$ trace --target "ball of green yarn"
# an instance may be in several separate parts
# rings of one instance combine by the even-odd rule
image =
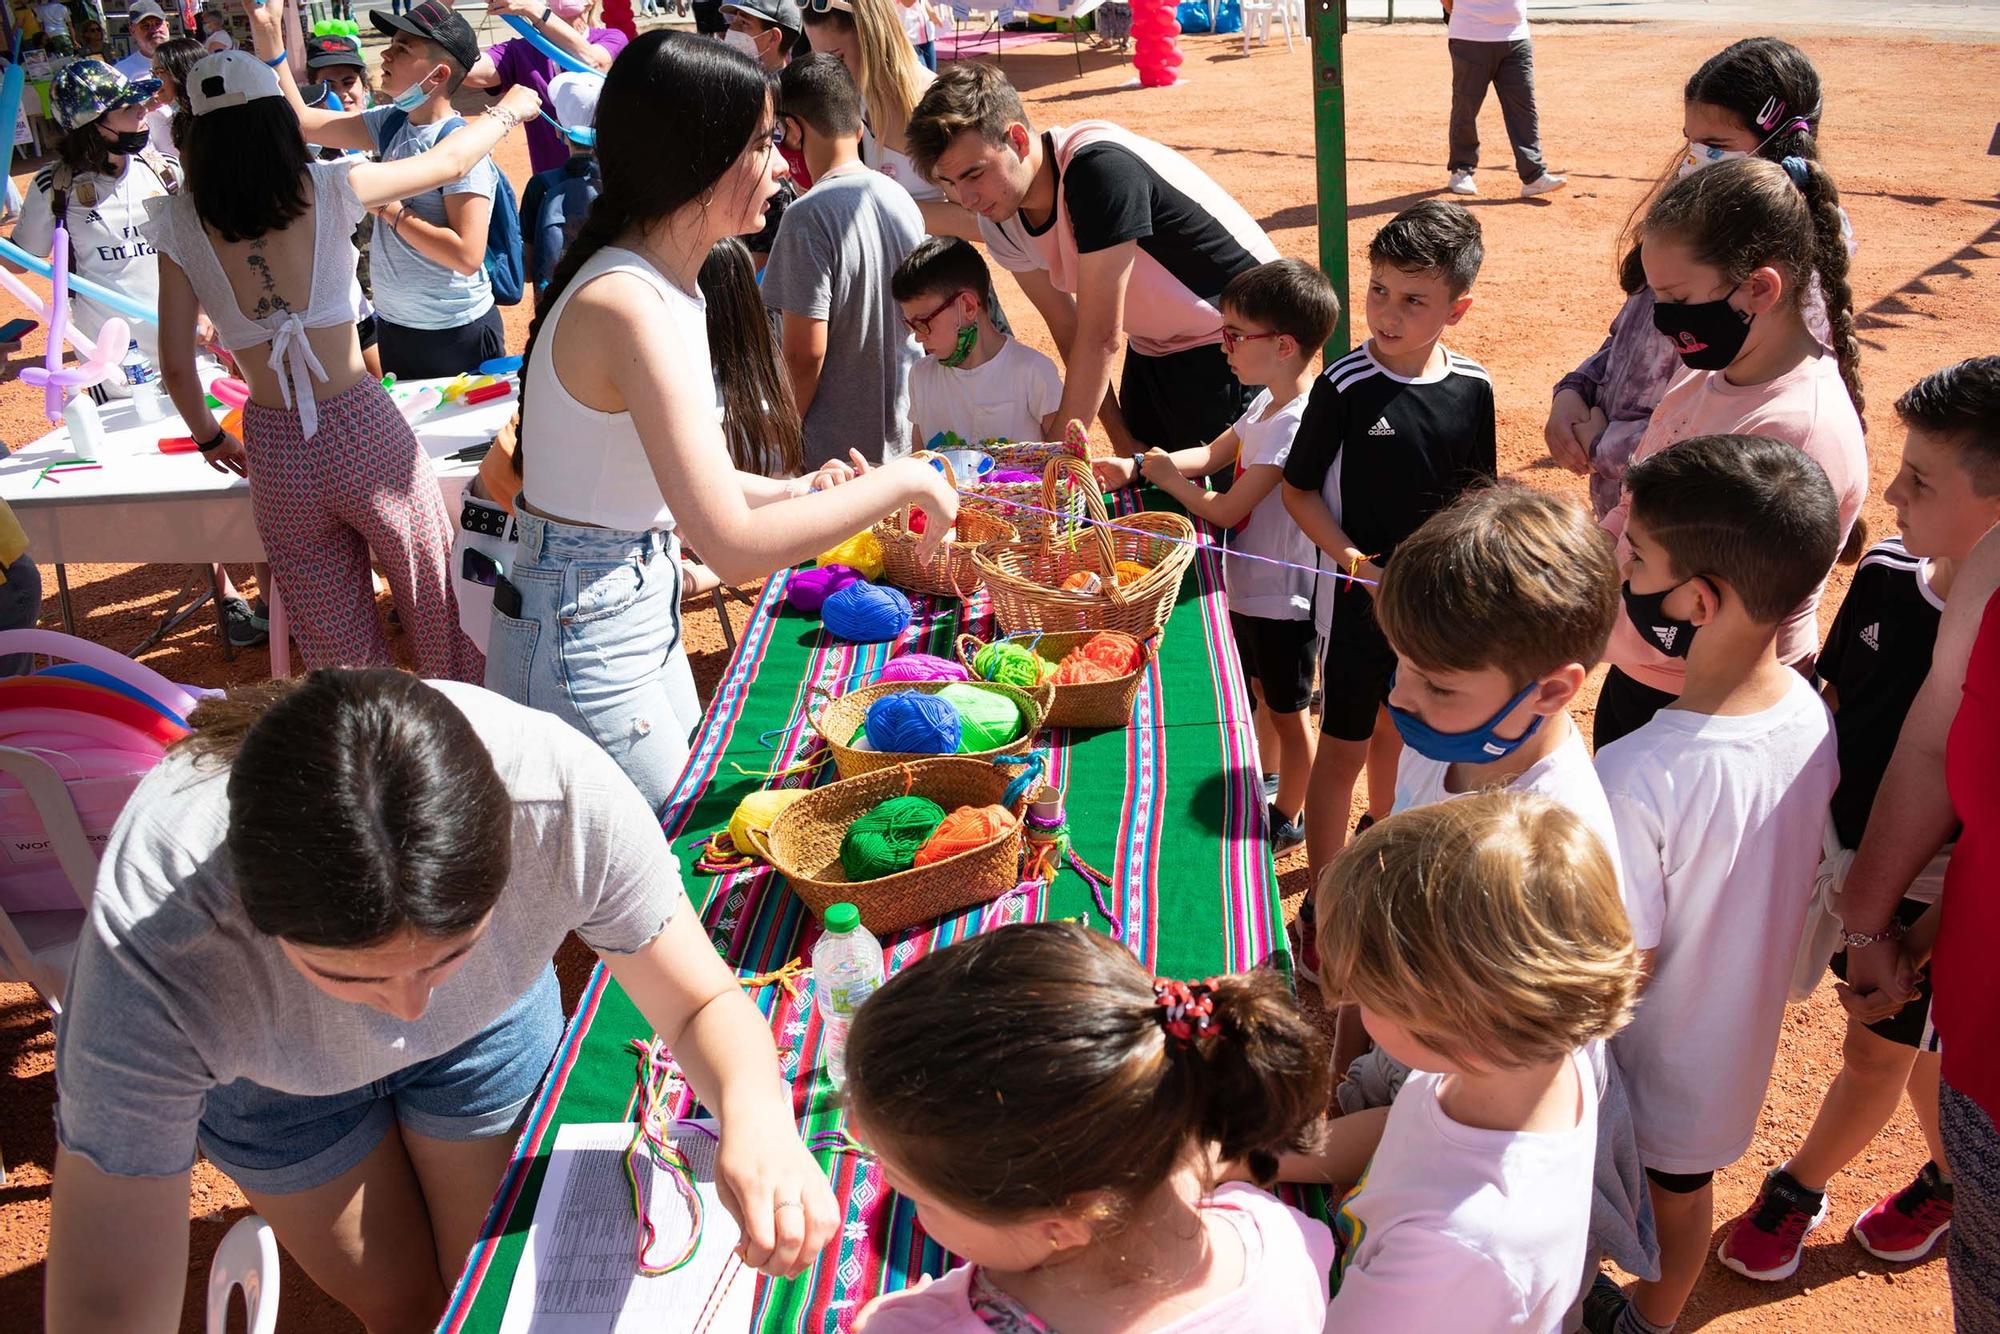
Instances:
[[[1043,660],[1024,644],[1007,641],[995,641],[984,646],[975,654],[972,665],[976,674],[985,681],[1023,688],[1032,688],[1041,682],[1045,667]]]
[[[951,702],[958,710],[961,721],[960,754],[983,752],[1005,746],[1020,737],[1024,721],[1018,703],[1007,694],[968,683],[954,683],[937,692],[938,696]]]
[[[945,811],[935,802],[915,794],[886,799],[854,821],[846,832],[840,850],[840,860],[847,879],[852,882],[872,880],[910,869],[918,852],[945,819]]]

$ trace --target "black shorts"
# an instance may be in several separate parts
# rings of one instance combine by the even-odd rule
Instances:
[[[1130,433],[1145,446],[1173,450],[1206,444],[1230,429],[1246,410],[1256,391],[1241,384],[1231,371],[1219,343],[1161,356],[1144,355],[1128,347],[1118,395],[1121,411]]]
[[[384,372],[402,379],[444,378],[476,370],[482,363],[505,355],[504,326],[497,305],[466,325],[440,330],[418,330],[396,325],[376,312],[376,328],[380,361]]]
[[[1321,685],[1323,697],[1322,734],[1348,742],[1366,742],[1371,736],[1394,675],[1397,658],[1374,621],[1371,596],[1344,588],[1335,593],[1334,609],[1327,642]]]
[[[1673,703],[1679,696],[1645,685],[1614,666],[1608,672],[1598,699],[1593,722],[1592,745],[1594,751],[1600,751],[1612,742],[1632,733],[1650,721],[1659,710]]]
[[[1285,620],[1243,615],[1233,611],[1229,613],[1231,631],[1247,678],[1257,683],[1265,705],[1275,714],[1294,714],[1305,710],[1310,702],[1317,651],[1317,634],[1313,619]]]
[[[1664,1191],[1676,1195],[1691,1195],[1713,1182],[1714,1170],[1697,1173],[1667,1173],[1646,1167],[1645,1172],[1650,1181]]]
[[[1924,1051],[1938,1051],[1936,1035],[1930,1023],[1932,989],[1930,971],[1927,966],[1918,972],[1918,995],[1887,1019],[1865,1025],[1869,1031],[1890,1042]],[[1895,912],[1896,923],[1907,928],[1931,906],[1916,899],[1904,898]],[[1846,953],[1844,949],[1831,956],[1830,967],[1836,977],[1846,981]]]
[[[372,312],[357,323],[357,335],[360,348],[365,350],[376,345],[378,338],[377,318]]]

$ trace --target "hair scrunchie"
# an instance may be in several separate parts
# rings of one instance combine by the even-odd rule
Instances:
[[[1788,156],[1783,158],[1780,164],[1796,187],[1802,191],[1806,189],[1808,177],[1808,164],[1806,159],[1796,156]]]
[[[1218,1036],[1222,1032],[1213,1012],[1213,978],[1194,983],[1156,977],[1153,986],[1157,1018],[1168,1037],[1184,1046],[1201,1039]]]

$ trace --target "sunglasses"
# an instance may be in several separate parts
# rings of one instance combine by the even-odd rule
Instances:
[[[942,303],[927,315],[915,318],[905,317],[902,323],[919,338],[928,338],[932,322],[955,304],[958,296],[964,294],[962,289],[947,297]]]
[[[1234,352],[1242,344],[1261,340],[1278,338],[1284,335],[1278,332],[1270,332],[1251,334],[1237,332],[1226,327],[1221,332],[1223,349],[1227,352]]]
[[[805,0],[805,7],[814,13],[823,14],[831,10],[835,10],[850,14],[855,12],[852,4],[847,0]]]

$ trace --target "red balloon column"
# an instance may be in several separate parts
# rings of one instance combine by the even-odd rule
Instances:
[[[1181,30],[1176,17],[1176,0],[1133,0],[1132,32],[1135,40],[1133,61],[1142,87],[1167,87],[1175,82],[1182,57],[1177,40]]]

